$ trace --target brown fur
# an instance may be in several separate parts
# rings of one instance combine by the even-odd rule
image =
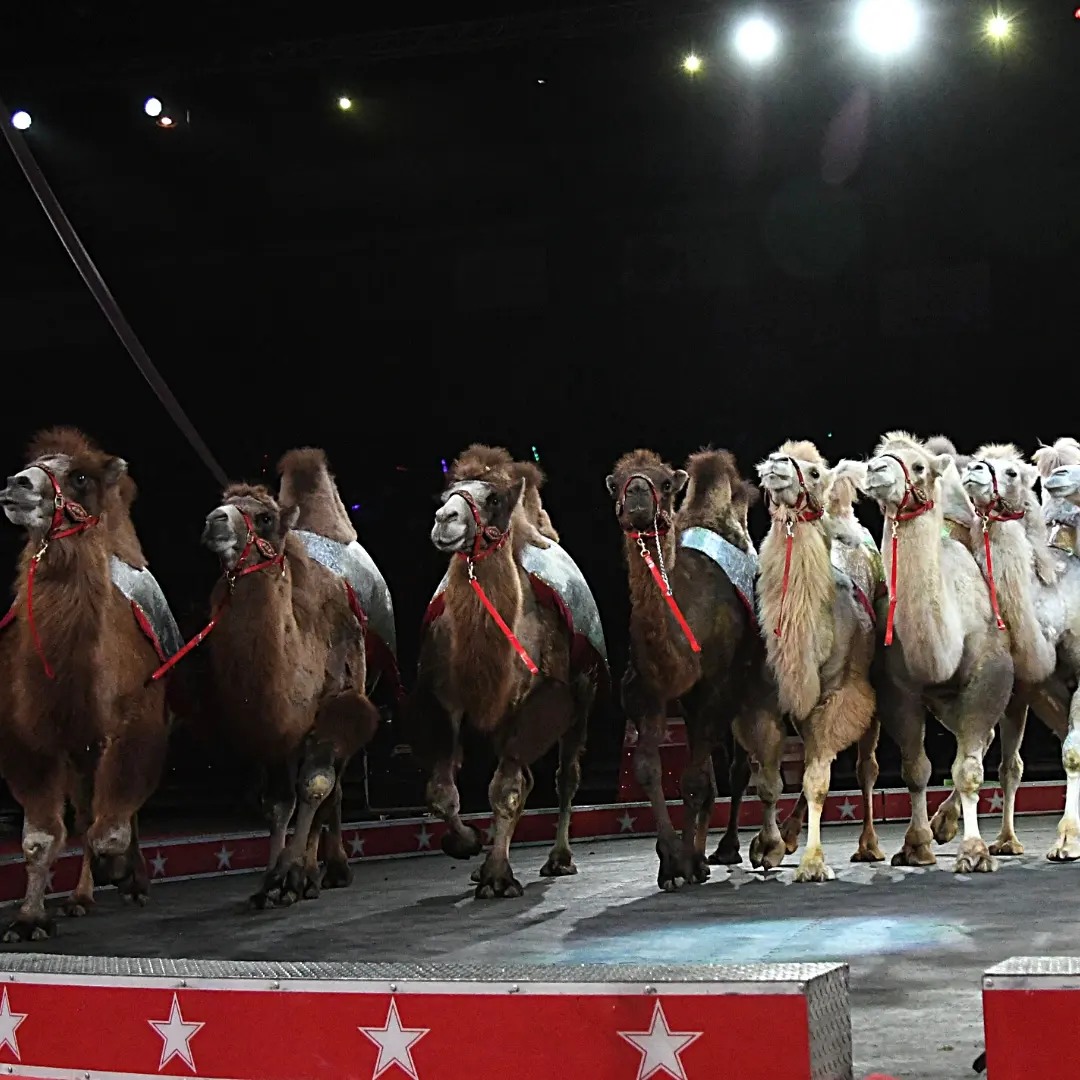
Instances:
[[[300,448],[288,451],[278,462],[277,470],[281,480],[277,502],[282,506],[297,506],[300,513],[295,527],[321,535],[345,545],[357,540],[357,535],[341,498],[324,451],[318,448]]]
[[[676,527],[679,531],[698,526],[712,529],[741,550],[749,552],[754,550],[747,526],[748,509],[761,497],[758,488],[740,475],[734,456],[726,450],[704,449],[690,456],[685,467],[689,476],[685,495],[677,515]]]

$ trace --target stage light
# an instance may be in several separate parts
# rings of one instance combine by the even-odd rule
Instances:
[[[160,116],[163,110],[162,102],[157,97],[149,97],[144,104],[144,110],[147,116],[154,118]]]
[[[987,36],[996,41],[1002,41],[1009,36],[1011,29],[1011,19],[999,13],[992,16],[987,20],[986,29]]]
[[[342,96],[338,98],[337,103],[338,107],[343,111],[347,111],[351,109],[353,104],[352,100],[346,96]]]
[[[175,126],[175,122],[169,115],[161,115],[156,121],[157,125],[163,128],[170,128]]]
[[[747,19],[740,24],[734,35],[734,44],[737,51],[744,60],[751,63],[759,63],[771,57],[775,52],[779,36],[775,26],[763,18],[755,16]]]
[[[701,70],[702,64],[701,58],[692,52],[687,54],[682,63],[682,66],[685,72],[692,75],[697,73]]]
[[[30,114],[25,111],[19,110],[12,115],[11,120],[12,126],[18,130],[25,131],[31,127],[32,121]]]
[[[914,4],[909,0],[863,0],[855,14],[855,34],[866,49],[882,56],[894,55],[908,48],[914,41],[918,28],[918,16]]]

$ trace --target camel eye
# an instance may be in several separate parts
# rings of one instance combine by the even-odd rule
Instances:
[[[820,476],[820,471],[816,468],[810,468],[810,476],[814,479],[818,479]]]
[[[912,470],[918,474],[922,474],[925,470],[925,467],[921,464],[916,464]]]
[[[84,473],[79,473],[72,477],[72,485],[78,488],[85,488],[88,483],[88,476]]]
[[[1007,477],[1012,478],[1016,478],[1018,472],[1014,469],[1008,469],[1006,473]]]
[[[672,480],[668,479],[663,481],[662,485],[662,489],[665,493],[669,493],[672,489]]]
[[[272,515],[268,512],[263,512],[257,513],[255,521],[261,527],[265,528],[270,526],[272,523]]]

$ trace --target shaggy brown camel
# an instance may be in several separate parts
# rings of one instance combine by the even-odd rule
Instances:
[[[489,788],[494,832],[491,851],[474,877],[476,898],[519,897],[524,891],[509,862],[509,846],[533,784],[530,766],[558,741],[560,750],[556,779],[560,812],[554,844],[540,873],[545,876],[576,874],[569,841],[572,804],[579,782],[587,723],[599,682],[606,674],[605,648],[595,604],[580,571],[559,544],[538,496],[543,474],[532,464],[514,461],[505,449],[473,445],[453,463],[431,534],[432,544],[452,560],[425,616],[416,687],[407,707],[414,748],[432,769],[426,795],[432,811],[448,825],[441,848],[453,858],[467,859],[481,851],[480,833],[462,820],[456,778],[462,762],[461,737],[463,722],[492,740],[500,760]]]
[[[8,628],[3,638],[4,696],[0,740],[0,770],[25,814],[22,845],[28,874],[25,899],[3,941],[45,940],[55,930],[44,904],[50,870],[68,838],[64,823],[65,801],[75,806],[77,831],[83,835],[84,857],[79,883],[65,906],[69,915],[83,915],[93,906],[93,884],[115,884],[125,899],[147,902],[149,877],[138,842],[137,812],[159,783],[169,735],[164,685],[147,685],[150,674],[167,655],[168,634],[176,635],[175,625],[143,556],[127,512],[136,492],[123,459],[106,454],[75,429],[59,428],[39,433],[28,450],[28,466],[9,478],[0,498],[7,519],[26,530],[27,540],[20,563],[15,604],[4,623]]]
[[[902,850],[893,857],[893,865],[929,865],[935,863],[925,792],[932,771],[924,747],[924,708],[928,708],[958,739],[952,774],[963,812],[964,834],[955,863],[956,872],[989,872],[998,868],[978,830],[978,793],[983,777],[983,756],[1012,691],[1013,667],[1006,637],[997,629],[982,574],[969,549],[943,534],[943,512],[937,502],[940,478],[953,463],[949,454],[932,455],[921,441],[901,431],[885,435],[869,463],[841,462],[836,471],[855,477],[861,489],[877,501],[887,521],[881,549],[890,595],[884,642],[875,659],[874,682],[881,722],[900,747],[903,775],[911,796],[912,816]]]
[[[854,485],[845,477],[832,482],[827,462],[811,442],[788,441],[757,467],[769,501],[772,524],[761,550],[759,581],[760,611],[769,664],[778,684],[780,707],[797,726],[805,744],[804,795],[809,808],[809,842],[795,877],[798,882],[831,880],[835,875],[824,859],[820,833],[821,815],[830,785],[831,764],[840,750],[859,743],[857,771],[863,795],[865,825],[853,862],[883,861],[873,822],[872,793],[879,772],[875,753],[879,730],[874,715],[875,697],[869,678],[875,639],[874,591],[868,592],[833,564],[832,549],[835,542],[848,549],[848,560],[861,564],[859,578],[867,582],[875,578],[874,557],[863,542],[863,532],[853,515]]]
[[[727,831],[712,859],[706,860],[705,847],[716,790],[712,753],[733,727],[735,739],[757,762],[756,788],[764,806],[764,822],[750,849],[753,866],[776,867],[786,853],[776,819],[776,802],[783,790],[780,768],[785,732],[755,621],[753,588],[756,560],[745,529],[746,509],[758,490],[742,478],[730,452],[707,450],[691,456],[685,470],[674,470],[651,450],[635,450],[619,460],[605,482],[624,534],[631,600],[631,659],[622,682],[623,708],[639,734],[634,756],[636,777],[649,796],[658,827],[658,886],[667,892],[709,878],[708,862],[738,863],[738,802],[746,785],[746,755],[735,753],[732,762],[732,807]],[[669,705],[677,700],[683,705],[690,755],[681,780],[685,811],[681,842],[676,835],[664,797],[659,750],[666,734]],[[677,516],[673,504],[685,487],[686,493]]]
[[[295,493],[302,505],[280,505],[265,487],[236,484],[225,490],[222,503],[206,517],[202,542],[221,559],[224,572],[211,597],[214,619],[195,644],[213,630],[207,645],[219,718],[237,749],[262,765],[267,773],[266,801],[271,831],[268,873],[249,904],[258,910],[317,897],[320,889],[346,886],[352,878],[341,837],[342,779],[350,758],[371,740],[378,723],[378,712],[365,695],[366,663],[363,626],[340,577],[310,556],[304,542],[293,530],[302,513],[304,494],[313,488],[292,475],[313,467],[327,469],[320,451],[288,452],[279,463],[283,491]],[[322,826],[328,826],[324,872],[320,878],[318,858]],[[294,810],[296,817],[293,835],[285,842]],[[308,520],[320,518],[317,510],[307,509]],[[334,485],[327,473],[323,484]]]

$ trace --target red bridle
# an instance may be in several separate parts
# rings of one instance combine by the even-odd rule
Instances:
[[[816,505],[806,485],[800,466],[794,458],[786,458],[794,469],[800,488],[800,492],[790,513],[786,514],[785,529],[786,534],[785,547],[785,554],[780,611],[774,633],[777,638],[782,636],[783,613],[790,580],[790,571],[793,547],[795,524],[807,523],[819,520],[823,517],[824,510]],[[774,510],[778,509],[782,511],[788,509],[775,502],[770,493],[769,500]]]
[[[701,653],[701,647],[673,595],[663,558],[661,541],[671,529],[671,518],[667,511],[661,508],[659,493],[650,477],[642,473],[633,473],[626,479],[615,508],[617,517],[621,516],[629,486],[635,479],[640,479],[648,486],[653,505],[653,528],[649,530],[624,530],[626,537],[637,542],[639,553],[694,653]],[[646,544],[646,539],[655,540],[657,558],[655,562]]]
[[[232,567],[226,569],[223,576],[228,590],[207,625],[151,675],[151,681],[157,681],[184,657],[202,643],[216,627],[238,581],[245,576],[277,566],[281,566],[281,576],[286,574],[286,556],[284,550],[277,552],[272,544],[257,535],[252,520],[247,513],[240,511],[247,531],[245,543],[240,555]],[[246,562],[254,552],[257,561],[250,563]]]
[[[469,508],[475,524],[472,552],[458,552],[457,557],[466,560],[469,583],[487,611],[532,675],[539,675],[539,669],[519,640],[492,603],[475,575],[475,564],[503,547],[510,536],[510,528],[501,531],[495,526],[483,524],[479,508],[472,494],[466,490],[456,489],[451,491],[450,497],[456,496],[461,498]]]
[[[984,465],[991,474],[993,497],[983,508],[973,502],[975,509],[981,521],[987,572],[987,580],[994,617],[999,630],[1007,629],[1000,613],[993,567],[989,530],[991,523],[1021,520],[1025,515],[1025,509],[1015,510],[1009,509],[1000,494],[996,472],[992,464],[984,459],[978,459],[975,463]]]
[[[921,494],[914,486],[905,462],[896,454],[886,453],[881,456],[890,458],[898,463],[904,476],[905,488],[904,495],[896,511],[891,518],[891,560],[888,614],[885,637],[885,646],[891,645],[893,638],[894,619],[897,602],[898,550],[897,529],[898,523],[912,520],[933,509],[934,501]]]
[[[41,660],[46,678],[55,679],[55,674],[47,659],[37,627],[34,612],[33,591],[37,570],[51,543],[77,535],[98,524],[100,518],[91,515],[82,505],[66,498],[54,474],[43,466],[39,464],[31,467],[41,468],[49,480],[54,492],[52,520],[39,549],[31,558],[27,576],[27,617],[35,650]],[[0,622],[0,629],[5,628],[15,617],[17,607],[13,606]],[[65,524],[68,519],[72,524]]]

